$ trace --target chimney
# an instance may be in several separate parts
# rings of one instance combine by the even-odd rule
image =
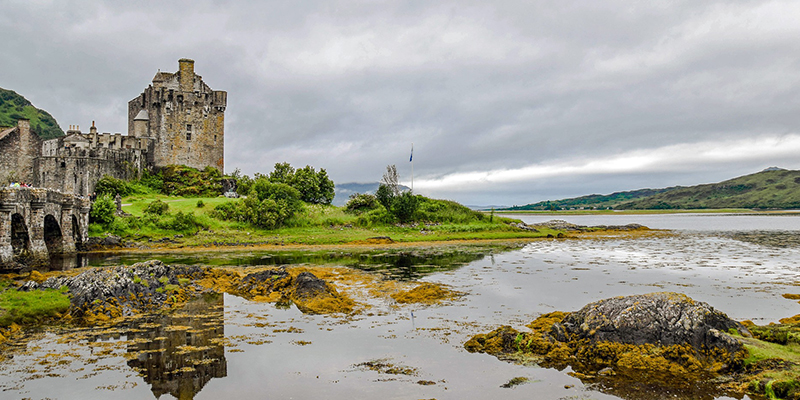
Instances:
[[[97,133],[97,129],[95,125],[95,121],[92,121],[92,126],[90,128],[90,132],[91,134],[95,134]]]
[[[183,58],[179,60],[179,73],[180,79],[179,83],[181,91],[186,92],[192,92],[194,87],[194,60]]]

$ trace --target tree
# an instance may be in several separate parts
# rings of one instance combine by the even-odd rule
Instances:
[[[333,181],[328,177],[326,170],[321,168],[317,175],[318,189],[318,195],[317,199],[318,203],[323,204],[330,204],[335,196],[335,185]]]
[[[289,163],[285,162],[283,163],[276,163],[273,171],[269,175],[269,180],[274,183],[280,183],[291,184],[295,174],[295,170]]]
[[[391,191],[393,197],[400,195],[399,180],[397,170],[395,165],[388,165],[387,170],[384,174],[381,180],[381,185],[387,186]]]
[[[417,210],[419,202],[417,196],[413,195],[410,191],[402,192],[399,196],[394,197],[391,207],[392,214],[402,223],[412,221]]]
[[[94,202],[91,207],[89,216],[91,221],[104,225],[108,225],[115,220],[115,216],[116,206],[112,197],[110,194],[106,194],[97,198]]]
[[[388,210],[390,210],[392,202],[394,198],[394,194],[388,186],[384,184],[380,184],[376,192],[375,196],[377,200],[381,205]]]

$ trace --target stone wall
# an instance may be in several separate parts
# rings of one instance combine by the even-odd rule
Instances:
[[[173,164],[181,164],[200,169],[211,166],[223,172],[224,168],[224,113],[227,101],[227,93],[223,91],[215,91],[203,82],[202,77],[194,73],[194,64],[193,60],[181,59],[179,72],[173,73],[157,72],[151,85],[147,87],[143,93],[129,102],[128,116],[129,124],[129,136],[135,135],[134,120],[142,110],[146,110],[148,118],[148,137],[153,139],[151,150],[148,155],[153,166],[162,167]]]
[[[92,149],[70,148],[62,148],[47,156],[39,157],[36,161],[35,171],[37,175],[37,186],[59,190],[64,193],[87,196],[94,192],[97,181],[106,174],[118,179],[136,179],[146,166],[146,150],[136,149],[119,149],[97,148]]]
[[[5,129],[0,129],[0,184],[5,183],[10,176],[16,177],[16,181],[31,183],[35,182],[36,177],[34,173],[34,160],[39,154],[42,142],[36,134],[31,132],[29,121],[21,119],[17,123],[16,127]]]

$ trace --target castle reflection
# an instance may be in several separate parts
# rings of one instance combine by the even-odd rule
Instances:
[[[167,393],[179,399],[193,399],[212,378],[219,378],[227,376],[227,367],[224,348],[224,297],[220,294],[194,300],[190,302],[183,308],[172,314],[152,317],[143,319],[139,325],[139,329],[135,329],[129,335],[128,353],[133,357],[128,360],[128,365],[138,371],[151,388],[153,395],[158,398]]]

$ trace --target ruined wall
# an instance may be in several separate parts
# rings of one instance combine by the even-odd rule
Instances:
[[[137,178],[146,165],[146,151],[137,149],[115,149],[101,148],[91,149],[69,148],[60,148],[53,154],[40,157],[36,160],[35,170],[38,186],[53,189],[59,190],[65,193],[86,196],[94,192],[97,181],[106,174],[118,179],[132,179]]]
[[[10,129],[0,130],[0,183],[4,182],[12,173],[18,181],[29,183],[34,183],[35,179],[34,168],[34,160],[39,154],[42,142],[36,134],[31,132],[29,121],[20,119],[17,123],[17,126]]]
[[[223,91],[215,91],[203,82],[202,77],[194,73],[194,60],[180,59],[179,64],[179,71],[175,73],[157,73],[151,85],[147,87],[143,93],[129,102],[128,118],[130,137],[135,133],[134,120],[141,110],[147,110],[149,121],[148,136],[153,138],[152,151],[148,153],[150,163],[158,168],[172,164],[181,164],[200,169],[211,166],[224,171],[224,113],[227,101],[227,93]]]

